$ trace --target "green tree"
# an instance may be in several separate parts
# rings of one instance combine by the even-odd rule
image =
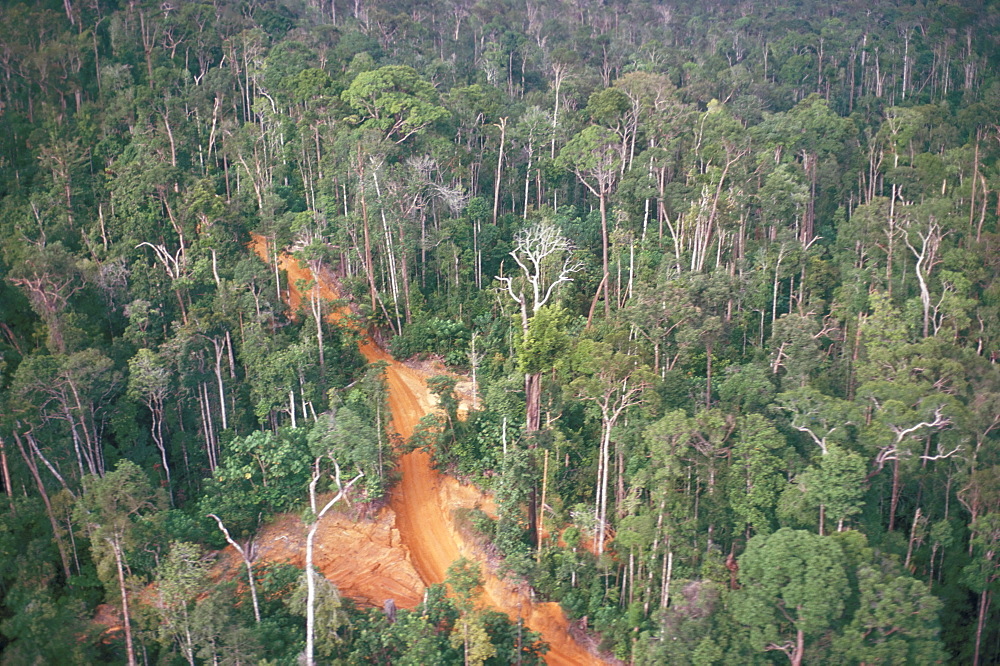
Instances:
[[[802,531],[783,528],[769,535],[757,535],[748,542],[746,551],[739,559],[739,578],[742,588],[733,594],[734,615],[751,630],[751,638],[755,648],[762,651],[779,651],[786,654],[794,666],[802,664],[809,646],[837,625],[844,613],[849,586],[844,559],[839,546],[829,538]]]
[[[456,605],[461,613],[451,633],[451,643],[453,647],[463,647],[465,666],[481,666],[486,661],[496,655],[496,650],[487,631],[482,610],[478,608],[483,590],[483,579],[478,565],[462,557],[448,567],[447,581],[456,596]]]
[[[323,659],[329,659],[337,654],[338,647],[344,639],[339,632],[348,624],[348,616],[340,592],[334,583],[321,574],[313,573],[312,594],[310,598],[310,585],[307,581],[308,574],[303,572],[298,584],[288,601],[288,605],[293,612],[301,616],[312,615],[315,635],[314,649],[317,656]],[[311,614],[307,607],[311,597],[312,605]]]
[[[151,435],[160,454],[167,482],[168,493],[172,493],[171,472],[163,429],[165,414],[166,400],[169,395],[170,381],[170,371],[159,355],[148,349],[142,348],[129,362],[129,375],[128,394],[134,399],[142,402],[150,412],[152,420],[151,427]]]
[[[333,409],[320,415],[310,430],[308,438],[310,448],[315,455],[331,455],[346,468],[353,468],[365,471],[365,487],[368,501],[374,501],[383,497],[387,490],[388,480],[384,469],[388,452],[384,450],[379,436],[371,425],[363,421],[359,413],[350,407],[345,406]]]
[[[14,266],[7,278],[24,292],[35,311],[46,324],[50,351],[64,354],[68,351],[67,330],[68,323],[65,313],[70,304],[70,299],[83,288],[80,273],[74,256],[59,241],[51,244],[32,248],[19,264]]]
[[[432,85],[420,77],[414,69],[408,66],[392,65],[359,73],[342,94],[342,100],[358,113],[355,119],[365,127],[375,128],[383,132],[386,139],[393,139],[397,143],[401,143],[411,136],[423,132],[427,127],[449,115],[447,110],[437,104],[437,93]]]
[[[738,519],[735,526],[737,532],[745,528],[748,535],[751,529],[758,534],[769,534],[773,528],[774,513],[784,481],[782,473],[782,460],[777,455],[786,445],[784,439],[771,424],[758,414],[750,414],[741,419],[735,443],[732,450],[733,460],[729,477],[729,504]]]
[[[820,519],[819,533],[823,534],[825,530],[825,519],[836,521],[838,532],[843,530],[845,522],[861,513],[864,506],[864,496],[866,488],[866,468],[863,458],[857,453],[832,445],[828,452],[799,476],[798,481],[804,488],[809,501],[819,508]]]
[[[884,562],[880,564],[864,564],[856,572],[859,602],[852,621],[834,641],[834,654],[851,663],[908,664],[945,664],[946,657],[939,639],[939,612],[942,605],[924,583],[899,572],[896,566]]]
[[[205,514],[214,513],[224,517],[235,535],[241,539],[253,534],[265,516],[277,512],[290,510],[302,501],[302,492],[308,485],[313,458],[309,449],[304,429],[280,429],[277,435],[269,431],[255,431],[244,437],[234,438],[225,449],[222,462],[211,478],[206,481],[202,505]]]
[[[595,485],[595,523],[597,527],[596,543],[599,556],[604,550],[604,538],[607,532],[609,478],[610,480],[612,432],[628,410],[644,402],[646,392],[653,384],[654,378],[645,365],[637,364],[634,358],[626,353],[614,350],[610,344],[582,339],[574,351],[574,366],[579,376],[571,383],[571,389],[579,399],[595,403],[601,420],[601,435],[598,459],[597,481]],[[615,460],[620,479],[624,474],[624,452],[617,446]],[[616,498],[619,506],[624,498],[621,492],[623,485],[620,481],[616,486],[619,490]]]
[[[322,519],[338,502],[345,498],[353,485],[364,477],[364,471],[359,471],[357,475],[344,485],[341,480],[341,468],[331,452],[327,451],[316,458],[313,464],[312,478],[309,484],[309,497],[312,514],[312,520],[307,532],[305,566],[304,576],[306,599],[305,609],[306,621],[306,647],[304,659],[307,666],[313,666],[316,643],[317,622],[327,622],[320,625],[324,630],[324,637],[335,632],[339,618],[338,612],[340,604],[339,593],[336,588],[316,572],[313,563],[314,545],[316,534]],[[325,458],[331,459],[334,470],[332,477],[337,487],[337,493],[320,509],[317,502],[317,484],[326,471],[321,468]],[[323,579],[323,584],[317,581]]]
[[[195,662],[196,648],[192,611],[198,598],[209,584],[209,565],[198,546],[193,543],[174,541],[167,555],[159,564],[156,575],[156,597],[155,606],[160,617],[159,636],[161,642],[165,647],[176,642],[184,659],[193,666]]]
[[[102,580],[107,584],[116,582],[122,609],[129,666],[136,665],[126,572],[128,554],[142,544],[144,532],[148,534],[157,513],[163,508],[165,497],[162,491],[154,489],[145,473],[135,464],[127,460],[121,460],[115,469],[103,477],[88,476],[83,479],[83,493],[74,510],[74,520],[90,538],[92,553]]]
[[[4,664],[96,663],[96,655],[91,652],[89,643],[87,610],[82,600],[69,596],[53,597],[50,589],[44,587],[32,589],[25,587],[8,591],[4,598],[4,605],[8,608],[18,610],[0,622],[0,629],[7,643],[0,661]]]
[[[784,411],[788,412],[791,418],[791,427],[807,435],[819,448],[823,456],[828,454],[831,444],[848,440],[848,428],[855,418],[853,406],[850,402],[826,395],[809,386],[804,386],[778,394],[776,403]]]
[[[602,279],[605,315],[610,315],[609,283],[609,258],[608,201],[624,169],[623,147],[612,131],[602,127],[590,126],[568,142],[560,152],[557,164],[563,168],[575,174],[580,181],[599,201],[602,236]]]
[[[963,578],[966,585],[979,596],[973,663],[978,665],[981,661],[983,635],[988,623],[993,595],[1000,587],[1000,513],[992,512],[979,517],[971,526],[972,535],[971,544],[972,562],[963,569]]]
[[[511,298],[519,306],[522,339],[526,344],[533,340],[529,322],[550,302],[560,285],[573,280],[573,275],[582,269],[582,264],[573,258],[573,246],[552,222],[546,220],[523,229],[514,236],[514,249],[509,253],[520,269],[520,275],[505,276],[501,275],[496,277]],[[544,326],[546,334],[533,336],[543,348],[535,349],[536,345],[528,345],[525,351],[529,353],[523,364],[525,368],[525,406],[526,432],[532,433],[540,429],[540,418],[541,374],[547,362],[551,361],[550,355],[538,353],[552,346],[555,325]],[[553,325],[558,319],[558,311],[553,310]]]

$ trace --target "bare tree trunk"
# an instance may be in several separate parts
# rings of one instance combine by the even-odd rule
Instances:
[[[540,429],[541,373],[525,374],[526,410],[526,434],[534,433]]]
[[[890,503],[890,513],[888,527],[889,532],[894,531],[895,520],[901,488],[900,467],[898,459],[893,462],[893,476]]]
[[[63,543],[60,537],[58,524],[55,518],[49,497],[38,471],[37,465],[31,455],[25,448],[17,432],[15,430],[14,437],[22,456],[34,479],[44,504],[53,532],[53,537],[60,555],[63,571],[67,581],[70,577],[71,573],[68,556]]]
[[[801,666],[803,658],[804,648],[804,632],[802,629],[798,629],[796,633],[796,644],[790,657],[790,659],[792,666]]]
[[[494,187],[494,200],[492,220],[494,226],[497,224],[498,216],[502,169],[504,156],[507,122],[507,118],[503,116],[497,126],[501,132],[501,138]]]
[[[547,479],[548,469],[549,451],[545,450],[544,455],[542,489],[541,500],[539,508],[537,541],[538,545],[536,561],[540,563],[542,552],[542,547],[544,518],[544,514],[547,490]]]
[[[660,605],[661,609],[665,609],[669,602],[669,598],[672,575],[672,571],[673,555],[672,551],[668,551],[663,566],[663,586],[661,592],[661,600]]]
[[[220,402],[220,410],[222,421],[223,430],[228,429],[228,422],[222,368],[222,362],[225,350],[225,341],[212,338],[212,342],[215,350],[215,371]]]
[[[115,559],[122,603],[122,612],[126,641],[126,646],[128,666],[137,666],[134,648],[128,603],[128,597],[124,574],[121,547],[120,543],[112,539],[108,539],[108,542],[111,546]]]
[[[226,540],[240,555],[244,561],[247,571],[253,606],[256,623],[260,624],[261,620],[258,599],[252,565],[252,555],[242,548],[232,537],[220,518],[214,514],[209,514],[207,516],[215,519]]]
[[[317,513],[307,535],[306,550],[306,568],[305,572],[307,583],[307,629],[306,662],[307,666],[314,666],[315,616],[315,574],[313,564],[314,542],[316,533],[322,518],[337,502],[341,500],[349,489],[364,476],[364,472],[360,472],[344,486],[340,487],[340,467],[334,462],[336,471],[335,477],[338,487],[338,493]],[[311,504],[315,513],[316,501],[316,485],[320,477],[319,466],[321,460],[317,459],[314,465],[313,477],[309,487]]]
[[[320,294],[319,276],[314,272],[314,278],[315,284],[310,294],[310,299],[311,311],[314,317],[316,324],[317,332],[316,330],[320,368],[321,376],[325,371],[325,363],[324,340],[322,321],[322,301]]]
[[[609,248],[609,244],[607,224],[607,195],[602,191],[599,197],[599,203],[602,231],[602,261],[604,292],[604,308],[606,317],[610,319],[609,280],[609,261],[608,256]]]
[[[360,194],[360,200],[362,216],[364,243],[364,260],[366,275],[368,279],[371,303],[371,307],[373,315],[376,311],[376,299],[377,293],[374,276],[370,238],[368,210],[365,195],[363,165],[359,174]],[[359,154],[359,164],[361,164],[361,159]]]
[[[173,507],[173,492],[172,487],[171,472],[168,460],[162,426],[164,418],[162,401],[155,401],[151,400],[148,404],[152,415],[152,420],[151,433],[155,444],[161,455],[161,460],[163,465],[167,483],[167,489],[171,504]]]
[[[0,468],[2,468],[2,474],[4,486],[4,491],[8,498],[12,498],[12,489],[10,473],[6,454],[4,441],[2,437],[0,437]]]
[[[982,636],[986,619],[991,601],[991,595],[989,589],[985,589],[981,592],[980,599],[977,626],[974,655],[973,666],[980,666],[981,646]]]
[[[605,418],[603,426],[599,463],[596,510],[597,530],[597,550],[598,558],[603,553],[606,530],[607,508],[607,499],[610,461],[610,435],[612,424]]]

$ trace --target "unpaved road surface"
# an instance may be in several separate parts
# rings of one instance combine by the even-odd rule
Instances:
[[[431,467],[428,454],[418,450],[401,457],[402,480],[394,489],[388,506],[372,519],[355,521],[341,515],[325,518],[317,538],[317,566],[345,595],[362,602],[380,606],[385,599],[393,598],[400,607],[413,608],[421,601],[424,586],[444,581],[448,566],[461,556],[481,562],[482,558],[459,533],[452,518],[454,509],[480,507],[489,512],[493,502],[470,486],[462,486],[454,478],[441,475]],[[551,646],[545,663],[555,665],[604,664],[570,636],[567,619],[557,603],[533,603],[529,590],[499,579],[484,565],[484,602],[514,618],[520,617]],[[420,418],[434,408],[434,401],[426,385],[426,373],[400,364],[365,334],[358,346],[368,362],[385,361],[392,417],[392,429],[408,439]],[[261,555],[267,559],[282,559],[302,564],[304,539],[300,530],[279,521],[260,535]],[[312,281],[310,270],[285,253],[278,264],[288,275],[286,294],[291,308],[297,308],[302,297],[296,286],[298,280]],[[320,275],[320,297],[331,301],[338,297],[332,282]],[[264,238],[254,237],[254,250],[268,262]],[[332,313],[329,320],[339,319],[343,313]]]

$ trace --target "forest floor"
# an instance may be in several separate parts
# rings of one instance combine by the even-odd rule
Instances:
[[[480,549],[460,532],[454,518],[454,510],[480,508],[493,516],[495,508],[491,499],[474,488],[433,470],[428,453],[416,450],[401,457],[402,478],[393,490],[388,504],[371,517],[334,513],[324,518],[317,535],[315,561],[322,574],[337,585],[343,595],[363,604],[381,607],[386,599],[392,598],[398,607],[413,608],[421,602],[426,585],[443,582],[449,565],[462,556],[481,563],[486,559]],[[485,604],[505,613],[513,619],[521,617],[529,629],[538,632],[551,648],[545,658],[547,664],[568,666],[606,663],[584,646],[582,632],[572,630],[560,606],[552,602],[535,602],[530,588],[499,578],[487,563],[483,568]],[[364,334],[358,345],[368,362],[385,361],[393,430],[407,439],[421,417],[436,407],[426,384],[426,379],[445,370],[434,361],[408,365],[396,361],[368,335]],[[305,528],[296,516],[285,516],[267,526],[257,537],[258,558],[269,561],[288,561],[301,566],[304,561]],[[312,282],[312,271],[286,253],[281,255],[278,266],[288,274],[288,302],[294,312],[302,301],[298,280]],[[329,276],[319,276],[320,296],[328,302],[340,298]],[[265,239],[254,237],[254,250],[268,262]],[[330,322],[343,318],[345,309],[328,315]]]

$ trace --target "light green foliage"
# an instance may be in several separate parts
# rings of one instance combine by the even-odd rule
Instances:
[[[445,663],[448,656],[460,661],[460,658],[450,645],[450,641],[442,641],[442,637],[426,615],[422,616],[416,613],[405,613],[393,627],[393,633],[401,646],[397,662],[402,666],[422,666],[426,664]]]
[[[624,115],[631,109],[631,103],[627,95],[616,87],[600,89],[593,93],[589,98],[586,110],[594,122],[612,129],[622,129],[625,121]]]
[[[356,338],[368,334],[400,356],[439,353],[454,370],[467,367],[470,331],[476,331],[476,411],[460,420],[450,380],[431,381],[444,409],[426,418],[411,444],[434,450],[437,466],[493,487],[499,515],[492,533],[503,562],[605,637],[606,653],[641,663],[776,663],[791,655],[812,664],[936,661],[932,595],[941,600],[943,658],[960,663],[998,661],[997,592],[987,518],[1000,510],[995,469],[1000,461],[1000,286],[997,248],[1000,145],[996,140],[1000,15],[992,2],[869,2],[862,13],[836,3],[627,3],[611,13],[578,4],[471,2],[410,6],[363,2],[0,2],[0,542],[0,639],[5,663],[87,663],[124,657],[76,625],[98,602],[120,603],[170,564],[169,542],[219,539],[205,512],[217,512],[244,545],[273,513],[302,508],[315,457],[336,456],[347,474],[361,469],[367,499],[385,499],[397,474],[385,382],[365,373]],[[821,632],[775,612],[776,650],[754,640],[730,601],[758,583],[730,591],[726,557],[761,548],[747,538],[782,526],[829,534],[847,553],[851,594]],[[302,632],[277,593],[263,595],[261,624],[253,626],[245,591],[206,583],[211,593],[173,607],[191,616],[186,655],[156,638],[162,622],[153,605],[133,604],[135,656],[152,663],[195,662],[288,664],[301,652]],[[353,663],[459,663],[486,632],[496,649],[487,666],[531,660],[516,644],[522,629],[487,616],[461,620],[451,603],[435,593],[422,609],[390,619],[343,604],[352,621],[330,659]],[[101,476],[140,488],[114,473],[117,460],[130,460],[148,475],[143,493],[168,482],[175,508],[164,518],[155,498],[121,522],[98,511]],[[332,281],[351,311],[342,327],[330,317],[342,304],[290,299],[298,278],[280,270],[284,251]],[[608,535],[599,565],[577,539],[554,537],[569,524]],[[541,515],[548,533],[537,562],[529,534]],[[855,528],[886,556],[854,555]],[[927,595],[891,561],[932,586]]]
[[[768,174],[759,192],[763,218],[775,225],[787,224],[794,221],[808,203],[808,187],[800,170],[787,163],[781,163]]]
[[[800,475],[797,480],[805,492],[807,500],[814,507],[818,506],[823,508],[828,524],[831,528],[836,525],[838,529],[846,522],[861,513],[864,505],[865,482],[867,470],[864,460],[859,454],[836,446],[831,446],[827,453]]]
[[[165,398],[169,388],[170,374],[162,359],[152,350],[143,348],[138,350],[135,356],[129,360],[129,378],[128,389],[130,397],[151,404],[161,403]]]
[[[157,518],[166,503],[163,491],[153,487],[144,471],[132,462],[125,460],[119,462],[115,469],[102,477],[88,476],[83,479],[83,493],[74,508],[73,520],[89,537],[94,558],[98,566],[98,572],[105,584],[117,592],[115,550],[121,557],[150,540],[158,536]]]
[[[430,125],[446,117],[449,113],[437,104],[437,94],[432,85],[420,77],[416,71],[409,66],[393,65],[359,73],[342,94],[342,99],[358,113],[357,119],[364,127],[371,127],[382,131],[387,139],[392,139],[399,143],[413,135],[423,132]]]
[[[604,196],[608,195],[619,176],[622,160],[620,141],[612,131],[606,128],[595,126],[589,126],[567,143],[559,154],[557,165],[577,175],[583,184],[597,194]]]
[[[456,597],[458,608],[465,613],[474,609],[478,599],[482,594],[483,580],[479,564],[464,558],[461,558],[448,567],[447,581]]]
[[[268,335],[263,328],[253,327],[246,331],[246,343],[242,347],[240,355],[247,368],[247,378],[250,385],[255,414],[261,423],[273,417],[276,412],[291,410],[289,394],[290,389],[299,394],[300,383],[308,385],[311,391],[306,394],[318,401],[319,397],[311,394],[316,393],[314,384],[319,367],[318,348],[312,335],[298,341],[284,340]],[[333,349],[326,351],[331,354]]]
[[[527,335],[522,337],[518,350],[518,368],[524,374],[535,374],[549,370],[558,364],[563,353],[569,349],[570,343],[566,330],[570,320],[569,314],[563,307],[546,305],[539,308],[529,322]]]
[[[515,572],[523,575],[533,566],[530,549],[524,542],[524,533],[527,526],[523,506],[529,496],[530,489],[540,482],[541,470],[535,462],[533,452],[522,445],[510,447],[501,462],[499,483],[495,484],[495,493],[498,515],[494,543],[505,556],[505,566]]]
[[[851,578],[852,596],[849,608],[853,617],[835,637],[826,658],[832,660],[901,664],[912,663],[925,664],[945,662],[939,638],[939,612],[942,606],[926,584],[912,577],[902,569],[896,559],[870,546],[864,534],[850,529],[831,536],[843,552]]]
[[[314,610],[315,616],[316,655],[327,658],[334,656],[343,639],[339,632],[348,624],[348,616],[343,607],[343,602],[338,587],[317,570],[314,574],[315,593]],[[289,607],[295,614],[306,616],[307,592],[306,572],[303,572],[295,589],[287,601]]]
[[[856,423],[858,418],[855,406],[850,402],[823,394],[810,386],[802,386],[776,395],[776,404],[790,416],[790,426],[806,435],[810,441],[818,447],[821,455],[826,455],[832,443],[848,441],[850,433],[850,427]]]
[[[990,512],[978,518],[971,526],[973,557],[972,561],[963,571],[964,582],[973,591],[979,593],[996,591],[1000,582],[1000,512]]]
[[[823,357],[820,341],[821,333],[820,323],[815,318],[796,314],[784,314],[775,322],[770,343],[773,358],[772,365],[775,369],[783,368],[782,386],[787,390],[805,386],[822,367]]]
[[[461,558],[448,567],[447,581],[456,598],[456,606],[462,614],[456,621],[451,634],[451,645],[456,648],[463,647],[466,663],[480,665],[490,658],[496,655],[496,650],[486,629],[479,599],[483,591],[483,580],[478,563]]]
[[[779,455],[786,444],[783,437],[761,415],[751,414],[740,421],[736,441],[733,447],[733,464],[729,478],[729,500],[732,510],[737,514],[738,520],[734,526],[737,533],[746,525],[759,534],[767,534],[773,529],[775,508],[784,482],[782,472],[783,462]]]
[[[159,640],[166,647],[175,642],[186,660],[193,665],[196,649],[193,634],[195,630],[192,614],[196,601],[209,583],[209,565],[198,546],[188,542],[173,542],[167,555],[157,569],[155,586],[156,598],[155,606],[160,617]]]
[[[463,647],[465,664],[470,665],[480,666],[486,661],[496,655],[496,648],[493,644],[484,624],[482,617],[477,614],[464,615],[457,619],[451,634],[451,645],[456,648]]]
[[[864,361],[858,364],[858,382],[863,385],[867,381],[891,380],[905,375],[907,361],[906,348],[907,337],[904,319],[885,294],[877,293],[869,295],[872,311],[864,321],[861,331],[861,339],[865,355]]]
[[[157,542],[161,536],[158,529],[165,501],[163,490],[154,490],[143,470],[129,460],[120,460],[115,470],[102,477],[88,476],[83,479],[83,493],[74,508],[73,520],[90,539],[90,549],[98,574],[108,593],[108,597],[120,603],[129,663],[135,663],[135,650],[131,625],[133,612],[129,602],[129,585],[142,572],[129,566],[129,556]]]
[[[122,388],[122,375],[112,360],[95,347],[66,355],[53,355],[39,354],[26,357],[19,365],[13,378],[9,397],[10,413],[18,413],[21,418],[28,418],[55,428],[50,454],[74,460],[66,470],[65,476],[77,480],[84,474],[101,474],[105,468],[105,456],[98,430],[111,416],[108,412],[109,404]],[[72,455],[68,450],[72,446]]]
[[[380,444],[380,440],[371,424],[365,423],[357,412],[349,407],[340,407],[320,415],[310,430],[308,438],[309,447],[314,457],[329,456],[337,460],[343,469],[350,470],[358,469],[365,472],[364,485],[368,499],[374,500],[383,496],[386,490],[384,469],[388,453]]]
[[[838,545],[832,539],[807,532],[783,528],[769,535],[758,535],[748,542],[746,551],[739,559],[741,589],[733,594],[733,610],[739,621],[750,628],[753,646],[758,650],[780,649],[790,655],[798,653],[797,635],[803,638],[804,652],[808,656],[809,645],[836,628],[845,610],[849,587],[844,558]]]
[[[304,501],[313,460],[304,429],[283,429],[276,435],[268,431],[256,431],[244,437],[234,438],[224,450],[222,462],[206,485],[208,490],[202,501],[203,514],[214,513],[223,518],[236,539],[251,535],[265,515],[290,510]]]
[[[854,663],[907,664],[937,664],[946,661],[939,639],[939,613],[942,602],[931,594],[926,584],[899,572],[894,566],[883,562],[882,566],[865,564],[857,570],[857,584],[859,603],[852,622],[836,640],[833,649],[842,659]]]

